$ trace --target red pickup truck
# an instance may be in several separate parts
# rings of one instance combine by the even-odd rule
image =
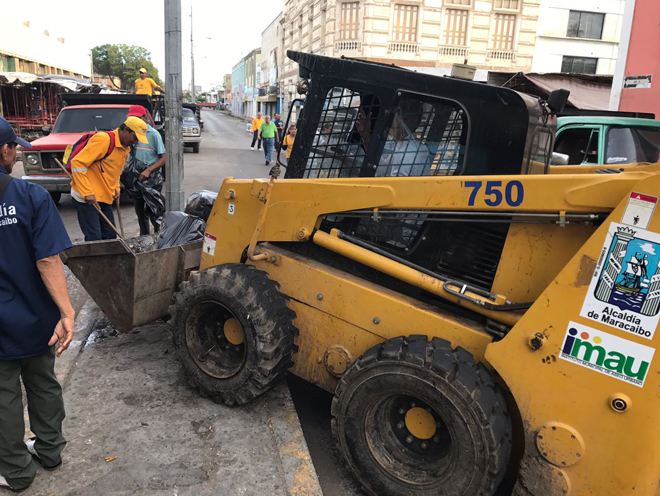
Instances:
[[[152,101],[147,95],[114,94],[76,94],[72,93],[63,95],[63,107],[52,129],[43,129],[48,135],[31,142],[32,148],[23,152],[24,179],[42,186],[50,192],[55,202],[59,201],[62,194],[70,192],[70,182],[55,160],[62,161],[66,147],[73,144],[86,133],[96,131],[107,131],[115,129],[125,120],[131,105],[143,105],[150,113],[151,125],[157,129],[163,127],[158,123],[161,112],[155,112],[157,119],[156,124],[153,118]]]

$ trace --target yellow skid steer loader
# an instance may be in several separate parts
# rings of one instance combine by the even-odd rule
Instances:
[[[275,166],[269,180],[224,180],[206,228],[200,269],[179,287],[170,310],[176,347],[193,385],[216,401],[236,406],[253,400],[289,372],[334,393],[332,430],[348,466],[369,495],[533,495],[651,495],[658,494],[660,466],[660,357],[655,357],[660,304],[660,165],[648,164],[606,174],[550,166],[556,110],[562,106],[561,91],[545,102],[508,89],[423,74],[381,64],[288,52],[300,68],[299,93],[306,95],[297,117],[298,132],[289,163]]]

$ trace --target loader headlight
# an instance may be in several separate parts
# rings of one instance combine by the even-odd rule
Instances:
[[[27,154],[26,156],[26,160],[29,165],[38,165],[39,163],[39,156],[36,154]]]

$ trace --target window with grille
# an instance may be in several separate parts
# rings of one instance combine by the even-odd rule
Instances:
[[[514,36],[516,21],[516,15],[496,14],[495,17],[495,29],[493,43],[493,49],[496,50],[510,51],[514,49]]]
[[[328,92],[319,121],[318,127],[314,136],[303,177],[310,178],[358,177],[371,140],[372,129],[380,109],[379,99],[372,94],[364,92],[357,92],[344,88],[335,87]]]
[[[467,136],[467,125],[464,111],[457,105],[447,100],[404,94],[397,103],[384,147],[376,171],[376,176],[412,176],[453,175],[460,172],[464,159]]]
[[[517,10],[519,7],[519,0],[495,0],[494,5],[495,9],[506,9]]]
[[[447,9],[445,17],[444,38],[444,45],[461,46],[467,46],[467,27],[469,11],[460,9]]]
[[[341,4],[340,31],[340,40],[354,40],[358,38],[358,24],[359,2],[345,2]]]
[[[573,37],[595,39],[601,39],[604,21],[604,14],[587,12],[574,11],[570,11],[567,32],[567,37]]]
[[[445,0],[445,4],[450,5],[452,5],[471,6],[472,2],[472,0]]]
[[[419,11],[419,7],[415,5],[410,5],[396,4],[394,7],[394,14],[392,34],[392,41],[417,43],[417,28]]]
[[[598,58],[563,56],[561,72],[567,73],[588,74],[596,74]]]

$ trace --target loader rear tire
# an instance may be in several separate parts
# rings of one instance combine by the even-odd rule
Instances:
[[[332,427],[334,436],[351,470],[370,496],[408,496],[413,494],[421,496],[461,496],[492,495],[504,477],[511,450],[511,424],[504,396],[483,364],[475,362],[471,354],[462,348],[452,349],[448,341],[436,338],[429,342],[426,336],[410,336],[390,339],[372,348],[352,364],[338,384],[332,406]]]
[[[170,310],[175,347],[180,361],[189,375],[189,383],[199,389],[202,396],[208,396],[214,401],[231,406],[245,404],[267,391],[283,376],[293,363],[292,356],[298,350],[294,340],[299,331],[293,324],[296,315],[288,306],[288,298],[278,291],[279,285],[268,278],[268,274],[245,264],[226,264],[195,273],[181,285],[179,292],[174,295],[174,303]]]

